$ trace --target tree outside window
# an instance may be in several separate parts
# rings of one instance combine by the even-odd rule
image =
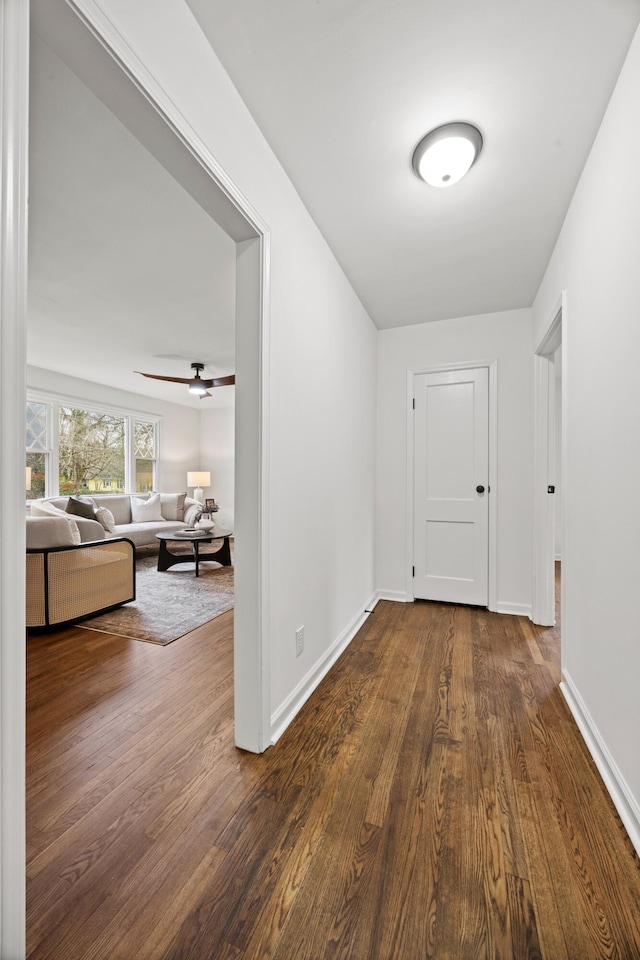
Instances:
[[[59,407],[59,493],[63,494],[101,492],[116,493],[125,491],[125,419],[114,415],[68,407]]]

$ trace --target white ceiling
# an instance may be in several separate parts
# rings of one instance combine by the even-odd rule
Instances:
[[[372,318],[379,328],[530,306],[640,16],[637,0],[328,0],[186,0],[327,239]],[[189,377],[191,361],[203,360],[208,376],[234,372],[235,243],[164,168],[35,34],[31,57],[29,280],[28,363],[199,408],[227,402],[234,388],[221,388],[201,403],[180,386],[145,380],[133,370]],[[449,190],[434,190],[417,179],[411,169],[412,148],[428,129],[452,119],[471,120],[482,129],[485,151],[466,179]],[[52,4],[33,4],[42,27]]]
[[[640,17],[638,0],[272,0],[186,0],[212,46],[298,190],[379,329],[531,305],[574,190]],[[469,120],[481,128],[485,143],[481,158],[463,181],[451,189],[437,190],[419,181],[411,171],[412,149],[428,130],[450,120]]]
[[[234,372],[235,330],[235,243],[115,117],[35,34],[31,39],[29,259],[27,358],[30,364],[142,394],[202,408],[230,401],[234,387],[216,388],[212,397],[199,402],[182,386],[148,380],[134,370],[189,378],[191,361],[204,361],[206,377]]]

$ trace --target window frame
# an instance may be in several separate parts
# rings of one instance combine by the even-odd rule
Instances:
[[[69,407],[99,414],[106,414],[122,418],[124,422],[125,438],[125,493],[136,494],[135,422],[154,425],[155,453],[153,460],[153,486],[156,487],[160,455],[161,428],[162,416],[113,404],[96,402],[75,396],[50,393],[29,389],[26,393],[26,401],[44,405],[47,409],[47,443],[48,447],[45,458],[45,498],[49,498],[59,496],[59,424],[59,411],[61,407]],[[26,452],[35,452],[29,450],[25,445]]]

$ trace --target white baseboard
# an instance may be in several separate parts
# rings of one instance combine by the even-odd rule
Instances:
[[[499,602],[494,612],[510,615],[527,617],[531,619],[532,613],[532,609],[530,605],[517,604],[505,602]],[[376,594],[376,602],[379,600],[386,600],[394,602],[413,603],[415,598],[405,591],[400,591],[378,590]]]
[[[271,717],[271,726],[270,743],[274,745],[345,649],[373,610],[377,601],[377,594],[373,594],[369,601],[363,606],[362,610],[341,633],[331,646],[303,678],[289,696]]]
[[[498,602],[496,609],[497,613],[518,616],[524,616],[530,619],[532,615],[532,609],[530,605],[510,603],[508,602]]]
[[[414,597],[410,595],[405,591],[398,591],[378,590],[376,594],[376,602],[379,600],[386,600],[396,602],[412,603],[414,601]]]
[[[637,853],[640,854],[640,807],[612,757],[589,712],[567,671],[563,671],[563,681],[560,688],[585,742]]]

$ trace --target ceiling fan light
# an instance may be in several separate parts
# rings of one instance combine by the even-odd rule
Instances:
[[[194,381],[189,384],[188,389],[190,393],[196,396],[204,396],[207,392],[207,388],[204,383],[200,382],[200,383]]]
[[[415,173],[426,182],[433,186],[440,188],[449,187],[461,180],[477,159],[482,148],[483,140],[480,131],[473,125],[461,122],[456,122],[439,127],[431,131],[420,141],[414,152],[412,164]]]

